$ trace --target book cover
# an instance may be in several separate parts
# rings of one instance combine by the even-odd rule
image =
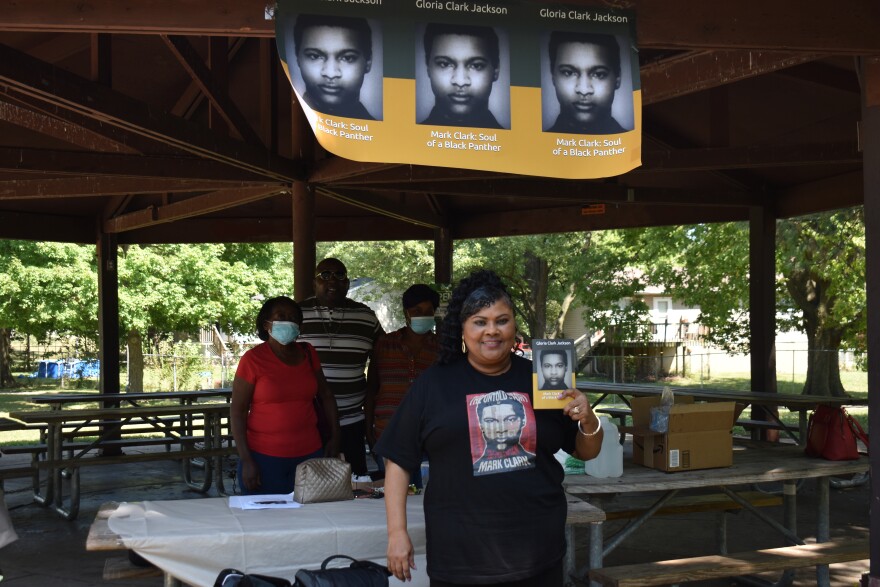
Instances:
[[[532,343],[533,361],[533,409],[561,409],[570,402],[571,398],[558,399],[559,391],[576,387],[574,342],[570,339],[533,339]]]

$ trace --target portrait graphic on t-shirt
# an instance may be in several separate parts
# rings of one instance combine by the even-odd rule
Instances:
[[[483,394],[467,395],[471,450],[475,477],[476,476],[535,468],[536,436],[535,419],[529,396],[523,393],[499,391]]]

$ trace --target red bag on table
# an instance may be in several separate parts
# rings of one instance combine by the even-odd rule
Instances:
[[[855,460],[859,458],[857,443],[857,437],[868,447],[868,437],[857,421],[850,416],[842,406],[819,405],[809,417],[805,452],[808,456],[819,457],[829,460]]]

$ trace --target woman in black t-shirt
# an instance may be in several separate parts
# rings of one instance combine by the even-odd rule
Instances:
[[[441,330],[439,362],[424,372],[413,384],[379,441],[376,451],[386,457],[385,495],[388,525],[388,568],[400,580],[410,579],[415,555],[406,527],[406,496],[410,470],[418,467],[422,454],[427,454],[432,470],[425,492],[428,575],[432,586],[501,584],[519,587],[539,587],[562,584],[562,561],[565,549],[564,530],[567,507],[562,483],[564,472],[553,456],[560,448],[586,461],[598,455],[602,440],[601,426],[586,397],[575,389],[562,390],[559,397],[572,399],[562,410],[533,410],[532,403],[531,362],[513,353],[516,329],[514,306],[501,280],[492,271],[480,271],[461,281],[453,292]]]

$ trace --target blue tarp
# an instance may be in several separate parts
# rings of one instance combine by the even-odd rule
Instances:
[[[98,360],[85,361],[75,360],[63,361],[58,360],[52,361],[46,360],[40,361],[36,375],[38,378],[59,379],[64,376],[74,379],[85,378],[95,378],[99,377],[100,369],[100,364]]]

